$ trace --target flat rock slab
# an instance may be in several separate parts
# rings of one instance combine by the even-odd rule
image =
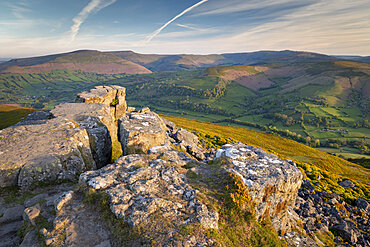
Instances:
[[[274,227],[279,231],[285,232],[290,230],[290,223],[291,217],[296,216],[293,210],[288,214],[289,207],[294,205],[296,200],[298,190],[302,183],[303,176],[299,169],[295,166],[294,162],[288,160],[280,159],[275,155],[265,152],[261,149],[239,143],[233,143],[231,144],[226,144],[216,151],[216,158],[227,158],[228,164],[225,169],[240,176],[246,186],[248,187],[250,195],[255,203],[256,215],[258,219],[262,220],[266,217],[271,217]]]
[[[119,132],[120,140],[124,154],[145,153],[152,147],[163,145],[166,143],[167,135],[167,128],[163,121],[161,117],[156,114],[152,112],[146,112],[144,113],[131,113],[124,117],[119,120]]]
[[[33,182],[44,181],[53,181],[59,179],[73,179],[80,173],[96,166],[91,153],[89,139],[87,131],[79,126],[75,121],[61,118],[46,120],[43,124],[13,126],[0,131],[0,187],[17,185],[21,187],[29,187]]]

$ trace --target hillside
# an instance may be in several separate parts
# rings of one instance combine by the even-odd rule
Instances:
[[[80,70],[84,72],[92,72],[102,74],[139,74],[152,73],[148,69],[132,62],[128,61],[109,53],[105,53],[97,51],[79,51],[75,52],[36,58],[21,59],[17,60],[12,60],[1,65],[0,69],[2,73],[39,73],[65,69],[68,70]]]
[[[286,50],[288,51],[264,51],[245,53],[219,54],[203,55],[191,55],[187,54],[169,55],[141,54],[130,51],[111,52],[112,54],[142,65],[153,71],[159,72],[164,71],[177,71],[190,70],[203,67],[236,65],[248,65],[281,64],[303,63],[325,61],[333,61],[337,59],[326,55],[307,52],[299,52]]]
[[[128,101],[137,106],[148,106],[162,113],[224,124],[256,129],[284,136],[319,149],[342,157],[355,159],[370,158],[370,144],[369,117],[370,75],[368,63],[344,60],[325,55],[306,52],[282,51],[277,52],[269,51],[213,55],[169,55],[141,54],[129,51],[115,52],[80,51],[72,53],[36,58],[33,62],[51,63],[55,66],[64,65],[68,63],[82,65],[120,63],[121,59],[146,67],[153,71],[166,71],[147,74],[102,74],[95,72],[84,72],[73,67],[67,70],[58,70],[36,73],[0,73],[0,103],[13,103],[35,108],[51,108],[60,102],[73,101],[75,92],[91,88],[96,85],[105,83],[125,86],[129,92]],[[18,68],[32,68],[32,59],[19,59],[7,63],[18,63]]]
[[[4,105],[0,104],[0,120],[1,118],[0,125],[0,130],[15,124],[19,122],[22,118],[26,117],[29,114],[35,111],[35,109],[27,108],[22,107],[14,105]]]

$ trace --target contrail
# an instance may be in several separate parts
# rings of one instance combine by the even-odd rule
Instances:
[[[102,9],[116,2],[118,0],[91,0],[78,14],[77,16],[72,19],[74,23],[71,27],[70,30],[71,37],[71,41],[74,41],[79,31],[80,27],[86,19],[91,13],[96,13],[100,11]]]
[[[156,36],[165,28],[174,21],[182,16],[193,9],[204,3],[208,1],[209,0],[203,0],[186,9],[179,14],[177,15],[165,24],[160,28],[158,29],[154,32],[148,36],[146,41],[147,43],[149,42]]]

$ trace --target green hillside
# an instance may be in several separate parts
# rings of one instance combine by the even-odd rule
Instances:
[[[1,118],[0,125],[0,130],[15,124],[18,123],[21,119],[25,117],[32,112],[36,110],[34,109],[21,107],[17,106],[9,105],[4,105],[0,104],[0,120]]]
[[[261,52],[212,55],[158,55],[140,54],[128,51],[118,52],[78,51],[73,53],[36,58],[14,60],[19,66],[48,61],[55,63],[88,63],[95,61],[108,64],[122,58],[146,66],[154,71],[171,70],[181,70],[138,75],[117,74],[113,75],[75,70],[59,70],[37,73],[0,73],[0,103],[6,104],[11,103],[36,108],[51,108],[60,102],[73,101],[75,93],[98,85],[117,84],[127,88],[127,99],[130,104],[138,107],[148,106],[157,111],[168,115],[179,116],[205,121],[248,128],[267,132],[286,137],[336,155],[350,159],[370,158],[370,67],[369,63],[339,60],[333,57],[314,53],[285,51],[277,52],[265,51]]]
[[[249,145],[255,146],[277,155],[282,158],[287,158],[296,162],[298,166],[308,179],[312,180],[322,191],[337,192],[349,200],[355,199],[359,196],[370,199],[370,170],[349,162],[340,158],[312,148],[288,139],[243,128],[226,126],[183,118],[161,115],[179,126],[189,129],[198,135],[206,144],[217,147],[231,141],[239,141]],[[347,189],[338,185],[338,182],[347,179],[352,181],[360,188],[356,189]]]

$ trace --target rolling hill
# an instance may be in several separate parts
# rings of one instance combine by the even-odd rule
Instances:
[[[32,58],[12,60],[0,65],[0,103],[13,103],[36,108],[51,108],[60,102],[73,101],[75,93],[102,84],[115,84],[127,87],[127,98],[129,103],[138,107],[147,106],[167,115],[180,116],[227,125],[232,125],[264,131],[290,138],[328,152],[348,158],[370,158],[370,67],[369,63],[340,59],[326,55],[306,52],[284,51],[264,51],[248,53],[209,55],[171,55],[141,54],[130,51],[107,52],[89,51],[77,51],[71,53]],[[118,67],[117,73],[112,73],[112,64]],[[137,73],[127,72],[130,68]],[[140,74],[143,70],[149,73]]]
[[[3,73],[38,73],[64,69],[71,70],[80,70],[84,72],[91,72],[103,74],[120,74],[124,73],[129,74],[140,74],[151,73],[151,71],[142,66],[116,56],[110,53],[106,53],[97,51],[77,51],[68,53],[35,58],[18,59],[7,62],[0,65],[0,71]]]

